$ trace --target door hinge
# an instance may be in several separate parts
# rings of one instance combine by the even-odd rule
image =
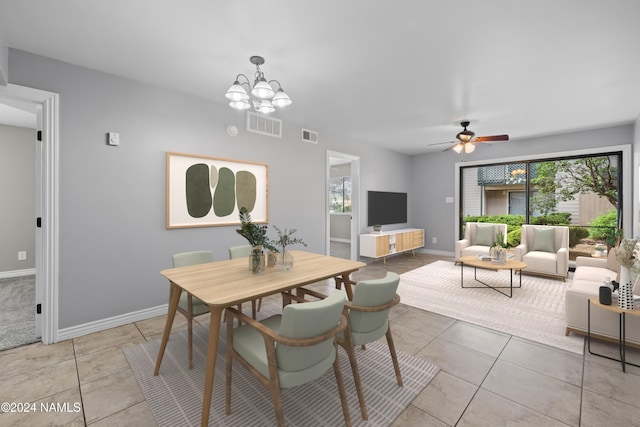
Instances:
[[[42,218],[40,217],[39,216],[36,220],[36,224],[37,228],[41,228],[42,226]]]
[[[37,139],[38,141],[42,141],[42,131],[37,131]]]
[[[39,302],[36,306],[36,312],[37,314],[41,314],[42,312],[42,307],[40,303]]]

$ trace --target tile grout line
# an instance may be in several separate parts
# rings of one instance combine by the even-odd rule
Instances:
[[[83,394],[82,387],[80,381],[80,376],[77,357],[75,345],[75,340],[71,339],[72,346],[74,359],[76,371],[76,376],[80,398],[80,402],[82,409],[83,422],[86,427],[87,425],[86,412],[83,398]]]

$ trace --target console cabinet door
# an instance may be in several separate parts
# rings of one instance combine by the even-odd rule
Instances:
[[[376,257],[380,257],[388,255],[390,252],[390,236],[388,235],[381,235],[383,236],[378,236],[376,239]]]
[[[417,230],[412,233],[413,235],[413,248],[420,248],[424,246],[424,230]]]

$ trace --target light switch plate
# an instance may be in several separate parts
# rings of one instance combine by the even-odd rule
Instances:
[[[117,146],[118,146],[120,142],[119,139],[119,133],[115,132],[109,132],[108,135],[108,145]]]

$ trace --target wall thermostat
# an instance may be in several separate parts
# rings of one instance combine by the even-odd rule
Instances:
[[[117,146],[119,145],[119,133],[115,132],[109,132],[108,135],[108,141],[107,139],[108,145]]]

